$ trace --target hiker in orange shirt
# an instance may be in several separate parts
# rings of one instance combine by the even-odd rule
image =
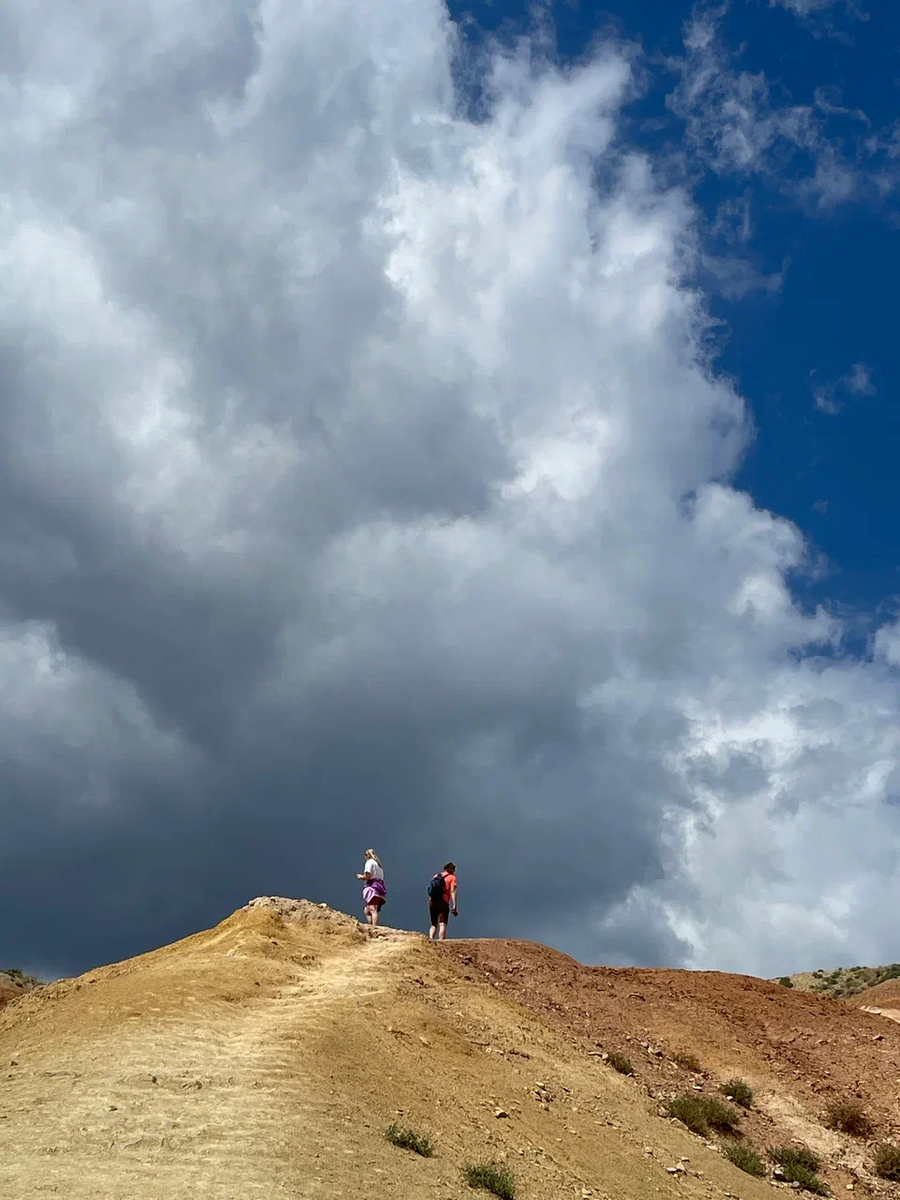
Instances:
[[[457,888],[456,867],[454,863],[450,862],[444,865],[444,869],[433,877],[428,887],[430,925],[429,940],[446,940],[449,915],[458,916],[457,903]]]

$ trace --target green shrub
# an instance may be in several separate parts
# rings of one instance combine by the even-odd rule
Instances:
[[[811,1150],[804,1146],[790,1145],[772,1148],[769,1152],[770,1160],[786,1171],[796,1165],[801,1166],[813,1172],[818,1171],[821,1164],[818,1156]]]
[[[702,1072],[701,1064],[695,1055],[690,1053],[678,1053],[673,1057],[676,1064],[687,1070],[697,1073]]]
[[[874,1126],[861,1103],[855,1100],[848,1100],[836,1099],[829,1102],[826,1109],[826,1124],[831,1128],[852,1136],[865,1139],[871,1136],[874,1131]]]
[[[668,1102],[667,1111],[669,1115],[679,1120],[692,1131],[702,1136],[708,1136],[711,1130],[728,1134],[735,1130],[740,1120],[740,1115],[736,1110],[714,1098],[696,1094],[686,1093]]]
[[[874,1157],[874,1167],[876,1174],[889,1181],[900,1183],[900,1147],[889,1143],[881,1143],[876,1147]]]
[[[733,1078],[720,1085],[720,1091],[731,1099],[742,1108],[751,1109],[753,1101],[753,1092],[750,1086],[741,1078]]]
[[[20,968],[9,967],[7,968],[0,968],[0,974],[4,974],[8,976],[15,982],[28,989],[33,989],[41,986],[41,981],[36,976],[23,972]]]
[[[803,1146],[784,1146],[775,1148],[769,1151],[769,1156],[772,1161],[781,1167],[785,1181],[798,1183],[802,1189],[817,1195],[828,1196],[828,1189],[824,1182],[818,1178],[817,1172],[821,1162],[814,1152]]]
[[[619,1073],[628,1076],[634,1075],[634,1068],[631,1062],[623,1055],[614,1052],[609,1054],[607,1062]]]
[[[392,1124],[385,1132],[385,1137],[390,1143],[399,1148],[409,1150],[423,1157],[429,1158],[434,1156],[434,1149],[431,1140],[426,1136],[422,1135],[411,1129]]]
[[[471,1187],[485,1190],[502,1200],[515,1200],[515,1182],[511,1173],[506,1167],[493,1163],[487,1163],[466,1166],[462,1172],[465,1182]]]
[[[763,1160],[759,1153],[746,1143],[736,1139],[731,1139],[723,1144],[723,1153],[728,1160],[744,1172],[757,1177],[764,1177],[766,1172]]]
[[[793,988],[794,984],[790,977],[785,976],[779,979],[779,984],[787,988]]]

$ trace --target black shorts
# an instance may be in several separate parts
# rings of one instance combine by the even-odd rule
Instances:
[[[429,907],[430,921],[432,925],[447,924],[449,921],[450,910],[449,903],[442,899],[429,901]]]

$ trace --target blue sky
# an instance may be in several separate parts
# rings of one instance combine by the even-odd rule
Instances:
[[[707,218],[706,245],[722,253],[729,250],[714,233],[717,209],[728,200],[746,201],[753,232],[739,250],[767,275],[784,271],[780,286],[734,298],[708,287],[710,309],[723,320],[720,366],[732,374],[751,407],[758,432],[735,482],[751,491],[757,503],[795,520],[822,559],[820,577],[797,582],[804,602],[815,603],[826,596],[860,611],[892,609],[900,586],[900,556],[895,531],[900,521],[900,489],[895,484],[900,431],[896,280],[900,277],[900,219],[896,195],[878,198],[865,174],[886,163],[883,155],[868,156],[860,145],[872,137],[891,138],[900,112],[900,8],[884,2],[858,6],[840,3],[798,4],[799,13],[765,0],[741,0],[722,6],[645,0],[599,5],[574,1],[540,7],[541,20],[553,28],[561,61],[576,61],[607,31],[642,46],[646,86],[632,107],[627,137],[654,152],[680,144],[686,125],[666,102],[678,82],[673,62],[684,58],[685,29],[699,16],[710,16],[719,32],[722,69],[765,77],[770,100],[756,111],[760,119],[791,106],[815,106],[817,94],[826,96],[827,107],[850,112],[818,112],[823,142],[812,152],[781,153],[766,169],[718,170],[693,156],[689,168],[694,199]],[[476,39],[485,30],[506,38],[534,27],[533,6],[515,3],[465,4],[453,0],[449,8]],[[848,171],[856,173],[846,196],[831,204],[790,193],[808,177],[826,146],[833,146]],[[856,396],[840,383],[858,362],[868,367],[872,386]],[[817,409],[814,393],[833,394],[833,402]]]

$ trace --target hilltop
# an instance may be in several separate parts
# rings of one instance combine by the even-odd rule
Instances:
[[[40,981],[33,976],[27,974],[16,968],[7,968],[0,971],[0,1010],[6,1003],[18,998],[26,992],[40,986]]]
[[[823,1127],[823,1108],[831,1097],[859,1097],[884,1138],[899,1134],[900,1024],[761,980],[708,973],[587,968],[545,947],[516,942],[464,941],[434,946],[419,935],[387,929],[373,937],[348,916],[304,901],[260,897],[215,927],[169,947],[25,994],[0,1012],[0,1187],[22,1199],[57,1194],[72,1200],[175,1200],[202,1195],[228,1200],[337,1196],[460,1199],[474,1195],[460,1178],[464,1166],[491,1160],[510,1168],[518,1184],[517,1200],[645,1200],[654,1196],[770,1198],[774,1181],[748,1176],[726,1160],[718,1134],[699,1138],[662,1113],[675,1095],[720,1097],[723,1082],[740,1074],[756,1092],[751,1109],[739,1119],[746,1141],[763,1148],[800,1139],[823,1157],[822,1175],[834,1189],[899,1196],[870,1172],[871,1146]],[[384,1132],[394,1122],[433,1140],[435,1156],[426,1159],[390,1144]]]
[[[810,972],[803,972],[783,977],[778,981],[785,985],[785,981],[789,981],[791,987],[804,991],[810,991],[835,999],[849,999],[884,983],[900,979],[900,963],[879,967],[856,966],[848,968],[838,968],[828,971],[821,969]]]

